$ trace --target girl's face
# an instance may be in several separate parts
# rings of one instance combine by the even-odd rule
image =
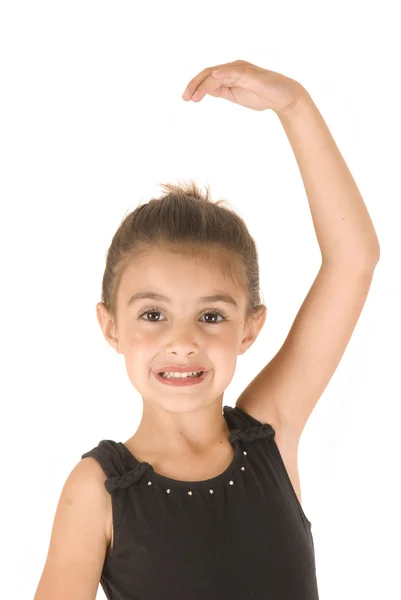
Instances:
[[[128,377],[144,400],[170,411],[181,411],[187,404],[194,410],[197,404],[211,402],[222,396],[231,381],[235,371],[237,356],[244,353],[256,338],[264,322],[265,314],[258,324],[246,325],[244,319],[247,300],[243,291],[237,288],[232,280],[224,277],[220,271],[212,267],[203,259],[156,251],[152,251],[138,259],[125,271],[120,285],[117,310],[119,315],[118,348],[124,354]],[[154,375],[168,365],[203,365],[209,372],[202,383],[191,386],[176,387],[165,385]],[[232,302],[202,300],[201,297],[221,294],[231,297]],[[133,298],[137,293],[150,292],[162,295],[167,299]]]

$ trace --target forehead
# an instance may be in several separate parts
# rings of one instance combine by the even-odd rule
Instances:
[[[223,257],[223,254],[216,251],[197,254],[152,250],[137,256],[126,269],[121,279],[121,287],[124,294],[129,294],[146,289],[157,289],[167,295],[184,293],[187,297],[191,295],[198,296],[202,294],[215,293],[218,288],[220,292],[227,291],[238,298],[241,294],[241,290],[227,267],[227,257]]]
[[[216,251],[206,251],[201,253],[193,254],[190,251],[186,252],[176,252],[157,250],[149,250],[134,258],[132,263],[126,270],[132,272],[139,270],[152,277],[153,273],[158,275],[160,271],[167,269],[186,269],[199,272],[203,275],[209,274],[212,277],[218,277],[226,272],[225,263],[227,263],[227,257]]]

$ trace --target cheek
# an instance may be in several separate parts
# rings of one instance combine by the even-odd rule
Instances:
[[[131,331],[128,332],[129,343],[136,346],[141,345],[147,346],[157,343],[158,335],[154,332],[150,331],[146,331],[140,328],[141,327],[135,328],[133,327]]]
[[[229,330],[223,331],[221,335],[216,338],[215,342],[218,343],[232,353],[238,342],[239,337],[239,333],[238,329],[234,328],[230,328]]]
[[[157,338],[155,336],[132,330],[125,330],[124,335],[124,353],[131,364],[140,363],[146,361],[160,350],[160,344],[157,343]]]

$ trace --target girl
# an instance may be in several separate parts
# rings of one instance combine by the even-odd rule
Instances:
[[[200,102],[205,95],[223,98],[254,110],[272,109],[278,116],[294,152],[303,179],[322,256],[322,266],[281,349],[242,393],[234,408],[223,405],[224,392],[234,375],[237,358],[253,344],[265,323],[266,307],[260,302],[258,254],[244,221],[232,210],[210,200],[192,183],[181,186],[165,184],[166,195],[142,205],[126,217],[111,241],[103,280],[102,301],[97,306],[97,317],[106,341],[124,357],[129,378],[144,400],[142,420],[135,434],[124,443],[106,439],[84,454],[65,481],[55,516],[49,552],[34,600],[94,600],[99,582],[109,600],[318,599],[312,526],[302,508],[297,463],[298,442],[308,418],[339,364],[366,300],[379,254],[379,242],[362,197],[323,119],[307,91],[298,81],[240,60],[205,69],[190,82],[182,98]]]

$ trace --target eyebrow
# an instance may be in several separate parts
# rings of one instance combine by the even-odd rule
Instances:
[[[150,299],[159,301],[163,301],[171,304],[171,299],[159,293],[152,291],[145,291],[141,292],[138,292],[131,296],[128,302],[128,307],[134,303],[139,300],[145,299]],[[230,295],[226,294],[217,293],[211,295],[203,296],[199,298],[199,302],[223,302],[232,305],[238,309],[238,305],[236,301]]]

